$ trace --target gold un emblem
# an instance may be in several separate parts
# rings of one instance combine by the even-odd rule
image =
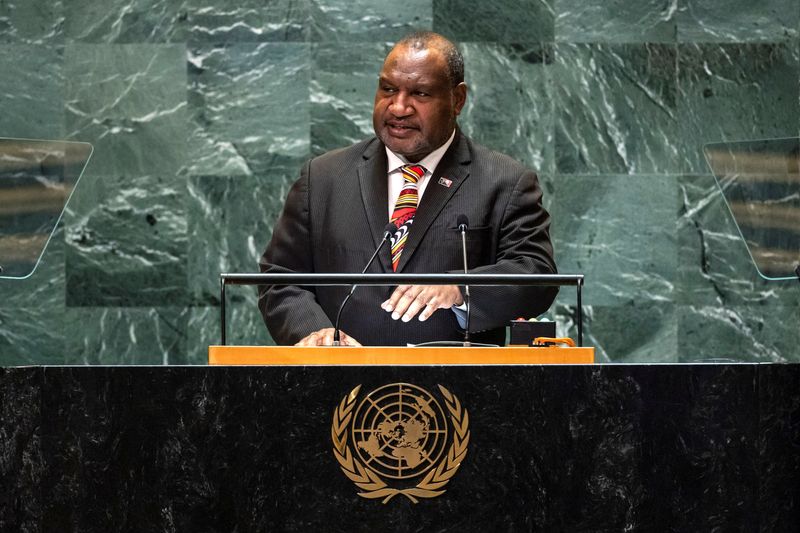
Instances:
[[[468,414],[455,395],[439,384],[446,411],[431,393],[413,384],[396,383],[380,387],[367,394],[356,407],[361,384],[343,398],[334,412],[331,430],[334,454],[343,472],[360,489],[359,496],[371,499],[383,498],[384,504],[400,493],[416,504],[420,499],[440,496],[466,456],[470,436]]]

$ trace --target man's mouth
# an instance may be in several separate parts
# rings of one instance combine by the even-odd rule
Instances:
[[[391,122],[387,122],[386,124],[388,128],[393,135],[403,135],[419,129],[410,125],[406,124]]]

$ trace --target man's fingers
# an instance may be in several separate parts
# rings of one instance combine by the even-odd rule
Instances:
[[[460,305],[461,296],[457,286],[399,286],[389,299],[381,305],[382,309],[392,312],[392,319],[397,320],[409,321],[419,314],[419,321],[426,321],[436,310],[449,308],[455,305]]]
[[[408,290],[400,300],[392,316],[395,320],[400,319],[404,322],[408,322],[420,313],[426,307],[432,306],[434,311],[438,307],[437,286],[415,286],[413,290]]]
[[[428,319],[436,310],[440,308],[435,298],[434,300],[428,303],[419,315],[419,321],[424,321]]]
[[[424,287],[413,285],[411,286],[401,286],[396,289],[388,301],[388,305],[383,308],[387,311],[392,312],[392,319],[397,320],[404,316],[408,310],[410,305],[415,301]]]
[[[408,285],[399,285],[395,289],[387,300],[380,305],[385,311],[390,312],[394,311],[398,302],[408,290],[409,290],[414,286]]]
[[[427,301],[419,314],[419,321],[426,321],[433,313],[439,309],[452,307],[452,303],[442,296],[441,287],[434,287],[432,291],[433,294],[428,297]]]
[[[407,321],[406,316],[411,309],[415,304],[420,292],[418,287],[414,286],[403,294],[397,302],[391,317],[395,320],[402,318]],[[414,314],[416,314],[415,310]]]
[[[317,332],[313,332],[302,339],[295,344],[295,346],[316,346],[316,341],[318,336]]]
[[[401,318],[403,322],[408,322],[418,314],[426,305],[424,298],[420,296],[409,304],[406,310],[403,314]]]
[[[343,332],[341,332],[340,339],[343,344],[349,346],[353,346],[358,347],[362,346],[358,341]]]
[[[311,333],[296,343],[295,346],[331,346],[333,343],[334,328],[325,328]],[[353,346],[362,346],[359,342],[340,330],[340,340],[342,344]]]

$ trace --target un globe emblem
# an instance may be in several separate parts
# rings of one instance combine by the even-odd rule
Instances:
[[[335,457],[346,476],[362,490],[358,495],[367,498],[382,498],[384,504],[397,495],[404,495],[416,504],[420,498],[432,498],[440,495],[465,458],[469,441],[468,416],[457,397],[444,387],[438,385],[444,407],[438,398],[425,389],[409,383],[394,383],[377,388],[358,401],[359,385],[343,398],[334,413],[331,431]]]
[[[439,462],[446,448],[448,432],[446,416],[438,401],[430,393],[419,387],[404,382],[381,387],[373,391],[364,398],[356,409],[353,417],[352,432],[356,453],[365,466],[382,476],[394,479],[406,479],[418,476]]]

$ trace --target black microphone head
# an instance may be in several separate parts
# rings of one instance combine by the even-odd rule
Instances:
[[[457,218],[456,225],[459,230],[466,229],[468,228],[469,224],[467,216],[463,214],[459,214]]]
[[[389,238],[390,238],[397,232],[398,228],[395,223],[391,222],[390,222],[385,226],[383,236],[384,234],[384,239]]]

